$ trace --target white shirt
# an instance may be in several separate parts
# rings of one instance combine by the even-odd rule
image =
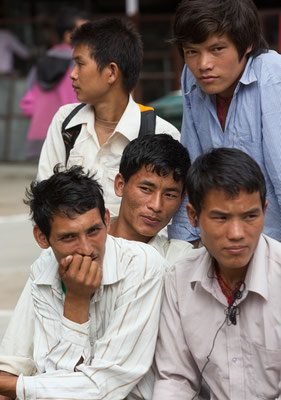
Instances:
[[[66,129],[82,123],[81,130],[74,147],[71,151],[67,166],[68,168],[74,165],[81,165],[85,170],[89,170],[96,173],[96,178],[103,187],[105,204],[110,211],[111,215],[118,215],[120,203],[120,198],[115,195],[114,186],[115,177],[119,170],[119,164],[124,149],[129,142],[138,137],[141,119],[141,114],[139,106],[130,95],[128,104],[112,135],[104,145],[100,146],[94,127],[95,125],[95,115],[92,106],[87,105],[78,112],[71,120]],[[53,167],[58,163],[65,164],[65,146],[62,138],[61,129],[61,125],[65,119],[78,104],[76,103],[62,106],[55,115],[48,131],[46,139],[43,146],[39,162],[38,173],[38,180],[46,179],[53,174]],[[157,134],[162,133],[170,134],[174,139],[179,140],[180,136],[179,132],[172,124],[157,116],[155,131]]]
[[[158,372],[154,389],[153,400],[189,399],[197,398],[196,393],[199,388],[200,374],[207,361],[207,356],[211,353],[209,361],[204,369],[203,376],[210,388],[212,400],[228,399],[232,400],[281,399],[281,288],[281,244],[262,234],[249,266],[245,280],[246,288],[238,305],[241,312],[237,316],[237,325],[223,324],[228,301],[222,292],[212,269],[212,260],[206,248],[192,251],[189,258],[176,264],[166,277],[164,298],[161,315],[159,336],[155,355]]]
[[[158,234],[149,241],[148,244],[154,247],[169,264],[171,266],[180,260],[184,259],[190,255],[190,251],[193,249],[193,245],[190,243],[182,240],[174,239],[167,240],[166,235]]]
[[[26,345],[22,353],[18,350],[23,368],[21,372],[25,374],[27,370],[36,370],[37,375],[30,377],[20,375],[17,385],[17,395],[19,399],[54,398],[101,399],[101,398],[112,399],[135,398],[128,394],[132,391],[138,398],[151,399],[154,377],[150,368],[152,363],[157,335],[162,291],[162,277],[167,265],[163,258],[150,246],[136,242],[130,242],[123,239],[108,236],[104,261],[102,285],[95,293],[90,305],[89,321],[83,324],[78,324],[63,317],[64,297],[58,272],[58,264],[51,249],[45,250],[32,266],[30,278],[20,303],[26,299],[26,306],[33,315],[33,356],[34,362],[32,367],[31,356]],[[0,356],[0,370],[7,359],[11,367],[10,372],[14,373],[12,366],[14,361],[8,355],[4,344],[10,340],[7,336],[11,330],[9,326],[1,345],[0,353],[8,356]],[[18,313],[18,305],[11,322],[21,336],[26,336],[25,321]],[[81,357],[84,359],[84,363],[75,368]],[[31,339],[25,337],[25,343]],[[21,309],[26,308],[21,303]],[[27,322],[31,328],[32,322]]]

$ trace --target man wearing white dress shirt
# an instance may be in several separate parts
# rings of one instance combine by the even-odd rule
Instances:
[[[73,58],[75,65],[70,75],[79,102],[86,104],[66,125],[66,132],[72,135],[74,126],[80,125],[81,129],[73,147],[70,151],[68,160],[66,160],[66,149],[61,130],[63,122],[78,104],[69,104],[60,108],[54,117],[47,134],[40,157],[38,169],[38,180],[47,179],[53,172],[53,167],[58,163],[66,164],[68,168],[73,165],[80,165],[86,170],[96,173],[96,178],[103,188],[105,205],[109,209],[111,216],[118,216],[120,200],[114,193],[114,180],[118,171],[121,155],[127,144],[138,136],[140,131],[142,110],[147,108],[136,103],[133,99],[132,92],[137,84],[142,65],[143,57],[142,41],[132,22],[127,19],[116,17],[106,17],[84,24],[72,34]],[[172,124],[156,115],[154,131],[149,133],[169,133],[176,139],[180,139],[180,133]]]
[[[101,186],[90,176],[82,172],[82,167],[74,167],[62,173],[57,168],[49,179],[33,183],[27,196],[34,222],[34,235],[37,242],[44,250],[32,266],[30,276],[11,321],[12,330],[7,330],[1,346],[1,368],[15,376],[0,376],[0,395],[12,398],[27,399],[43,398],[102,399],[151,399],[154,377],[151,368],[157,334],[161,300],[163,274],[168,265],[155,249],[143,243],[131,242],[108,235],[110,221],[109,212],[104,206]],[[20,333],[15,347],[17,351],[7,345],[10,334],[14,334],[15,325]],[[26,332],[34,332],[32,340],[25,337]],[[9,356],[9,349],[14,356]]]

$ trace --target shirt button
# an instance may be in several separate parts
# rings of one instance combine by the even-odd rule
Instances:
[[[233,357],[232,360],[233,363],[236,363],[237,359],[236,357]]]

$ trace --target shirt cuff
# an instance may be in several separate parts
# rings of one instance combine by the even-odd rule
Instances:
[[[65,340],[82,347],[85,347],[87,343],[89,335],[90,324],[90,320],[82,324],[77,323],[70,320],[64,317],[62,317],[61,330],[61,337]]]
[[[36,398],[36,390],[35,381],[34,377],[25,377],[21,374],[17,380],[16,391],[17,398],[20,400],[35,400]]]

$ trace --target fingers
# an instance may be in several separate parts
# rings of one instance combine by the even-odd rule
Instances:
[[[68,256],[61,259],[58,271],[62,279],[63,277],[67,271],[73,259],[73,257],[72,255],[68,255]]]
[[[66,257],[62,259],[59,268],[59,273],[68,291],[79,294],[81,296],[85,295],[86,296],[92,295],[96,289],[100,286],[102,278],[102,269],[97,260],[92,260],[91,256],[83,256],[79,254],[74,254],[76,255]]]

